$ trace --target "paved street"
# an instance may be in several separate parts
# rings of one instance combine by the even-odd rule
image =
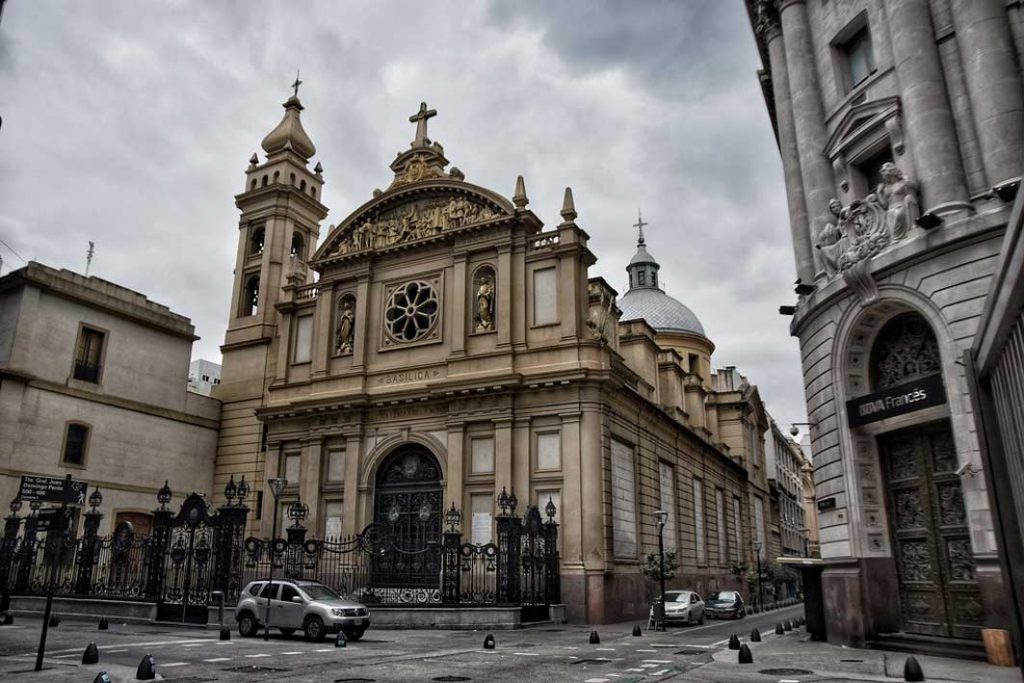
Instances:
[[[275,632],[267,644],[261,638],[243,639],[233,632],[231,641],[218,641],[217,632],[162,625],[112,625],[109,631],[97,631],[95,623],[66,621],[49,632],[46,669],[38,675],[32,671],[39,632],[38,620],[20,616],[13,626],[0,627],[0,675],[6,680],[91,680],[99,670],[106,670],[117,680],[131,680],[140,659],[148,652],[154,656],[159,674],[169,680],[207,681],[220,680],[415,681],[449,680],[506,681],[669,681],[681,673],[712,662],[711,653],[722,646],[733,631],[747,637],[754,626],[769,634],[777,621],[802,615],[801,605],[737,621],[710,621],[703,626],[671,628],[668,632],[631,637],[631,624],[598,627],[602,643],[589,645],[589,627],[574,625],[547,626],[494,633],[498,645],[493,652],[481,649],[485,632],[426,630],[370,630],[362,640],[337,650],[331,641],[311,643],[299,637],[286,638]],[[93,640],[100,649],[100,665],[84,667],[80,665],[82,651]]]

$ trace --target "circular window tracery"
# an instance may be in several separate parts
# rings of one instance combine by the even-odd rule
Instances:
[[[436,291],[430,283],[423,281],[413,281],[396,288],[389,298],[385,310],[385,324],[388,335],[397,342],[414,342],[426,336],[436,325],[440,308]]]

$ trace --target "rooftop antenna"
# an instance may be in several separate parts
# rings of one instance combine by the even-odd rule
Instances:
[[[88,242],[89,247],[87,253],[87,261],[85,273],[85,277],[89,277],[90,270],[95,251],[94,248],[94,244],[93,240]]]

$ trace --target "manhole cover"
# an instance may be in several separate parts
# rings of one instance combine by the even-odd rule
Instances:
[[[249,673],[276,672],[284,672],[289,671],[288,669],[278,668],[256,665],[249,665],[247,666],[240,666],[223,669],[225,671]]]
[[[471,681],[472,679],[468,677],[462,676],[458,676],[451,675],[445,676],[438,677],[431,679],[432,681],[445,682],[452,682]]]
[[[675,652],[674,654],[679,655],[702,655],[707,653],[703,650],[694,650],[692,649],[688,650],[680,650]]]
[[[611,662],[612,660],[608,658],[589,658],[587,659],[582,659],[571,662],[572,665],[587,664],[606,664]]]
[[[803,669],[791,668],[774,668],[770,669],[760,670],[759,673],[767,675],[785,676],[790,675],[808,675],[813,674],[813,671]]]

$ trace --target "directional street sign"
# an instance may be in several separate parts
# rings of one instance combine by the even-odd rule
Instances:
[[[86,502],[87,482],[78,480],[26,475],[22,475],[18,497],[23,501],[34,501],[62,503],[71,505],[84,506]]]

